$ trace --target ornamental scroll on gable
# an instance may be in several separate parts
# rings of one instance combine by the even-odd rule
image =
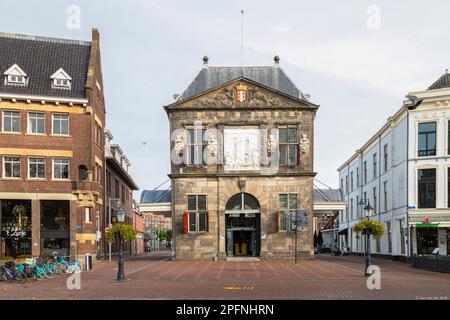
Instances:
[[[255,106],[278,107],[296,107],[294,103],[282,98],[271,92],[253,85],[246,85],[243,81],[220,89],[205,96],[193,100],[191,106],[194,107],[231,107],[246,106],[251,107]]]

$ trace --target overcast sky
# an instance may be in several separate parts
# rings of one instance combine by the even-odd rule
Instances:
[[[319,180],[333,187],[338,187],[337,168],[351,156],[357,148],[370,138],[401,105],[407,92],[425,89],[441,75],[450,64],[449,1],[366,1],[362,0],[336,1],[315,0],[305,1],[203,1],[97,0],[93,1],[37,0],[0,0],[2,16],[0,20],[0,31],[7,32],[74,39],[90,40],[92,27],[98,27],[100,32],[108,127],[132,163],[131,173],[141,189],[152,189],[167,179],[169,167],[169,142],[168,121],[162,106],[173,101],[173,94],[182,92],[201,68],[203,56],[208,54],[210,66],[240,66],[240,10],[244,8],[244,65],[272,65],[275,53],[281,57],[280,65],[301,91],[311,95],[311,101],[321,106],[316,117],[315,146],[315,168]],[[78,29],[67,12],[72,4],[80,9],[81,25]]]

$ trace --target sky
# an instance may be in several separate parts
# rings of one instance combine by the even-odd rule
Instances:
[[[302,92],[311,95],[311,101],[320,105],[315,124],[315,169],[318,180],[331,187],[338,187],[338,168],[400,108],[407,92],[424,90],[440,77],[450,65],[449,0],[435,0],[431,2],[411,0],[383,1],[348,0],[272,1],[215,1],[89,0],[0,0],[0,31],[71,39],[90,40],[92,26],[100,29],[103,74],[107,114],[107,126],[131,162],[131,173],[141,190],[153,189],[168,179],[170,161],[169,152],[169,125],[163,106],[173,102],[173,94],[182,93],[202,67],[202,57],[207,54],[210,66],[239,66],[241,57],[241,10],[244,10],[243,37],[243,65],[273,65],[274,54],[281,56],[280,66]],[[134,195],[139,200],[140,191]]]

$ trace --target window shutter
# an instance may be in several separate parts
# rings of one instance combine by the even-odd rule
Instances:
[[[205,216],[206,220],[206,232],[209,232],[209,212],[206,212],[206,218]]]
[[[300,144],[297,144],[297,166],[300,165]]]
[[[280,210],[278,207],[277,211],[276,220],[276,230],[274,231],[279,232],[280,228]]]
[[[184,234],[187,234],[188,232],[188,228],[189,224],[188,219],[188,212],[184,212],[183,216],[184,228]]]

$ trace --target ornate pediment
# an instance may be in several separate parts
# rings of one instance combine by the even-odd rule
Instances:
[[[256,107],[269,108],[293,108],[301,106],[308,106],[308,104],[300,101],[296,101],[275,92],[241,80],[242,81],[237,81],[213,91],[181,103],[178,107],[187,108],[238,108],[247,107],[251,108]]]

